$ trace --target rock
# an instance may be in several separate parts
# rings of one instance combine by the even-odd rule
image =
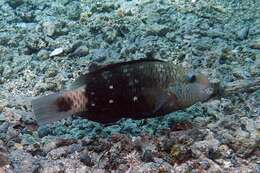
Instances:
[[[96,49],[92,52],[91,52],[93,56],[94,61],[96,62],[100,62],[105,61],[108,56],[108,51],[106,49],[100,48],[98,49]]]
[[[10,164],[9,158],[8,158],[7,154],[4,153],[0,151],[0,167],[4,167],[6,165]]]
[[[27,133],[23,134],[21,143],[24,145],[29,145],[37,143],[37,139],[33,136],[29,134],[25,134]]]
[[[78,46],[80,47],[76,48],[76,50],[72,52],[69,56],[72,57],[80,57],[85,56],[89,54],[89,49],[85,46]]]
[[[147,31],[146,31],[148,35],[157,35],[162,37],[166,35],[171,30],[168,26],[156,24],[153,24],[147,28]]]
[[[210,50],[212,46],[213,42],[213,39],[212,39],[208,37],[203,37],[203,38],[195,40],[193,44],[194,44],[194,46],[197,50],[202,51]]]
[[[80,15],[82,12],[81,3],[76,1],[72,1],[72,2],[65,3],[68,4],[66,5],[70,7],[67,8],[67,16],[70,18],[68,19],[74,20],[78,20],[80,19]]]
[[[250,48],[255,49],[260,49],[260,43],[256,42],[254,44],[253,42],[250,46]]]
[[[28,172],[32,172],[36,171],[39,167],[39,165],[37,159],[35,158],[30,154],[24,151],[20,150],[15,150],[10,153],[10,161],[12,162],[12,166],[14,167],[15,172],[22,172],[20,173]]]
[[[75,41],[73,44],[72,44],[70,52],[74,52],[78,47],[79,49],[79,47],[84,45],[84,42],[80,40]]]
[[[0,65],[0,76],[3,74],[4,70],[4,66],[2,65]]]
[[[13,126],[9,126],[5,136],[7,140],[13,139],[14,138],[18,136],[19,134],[19,130],[15,129],[14,128]]]
[[[142,156],[142,161],[147,162],[153,162],[154,161],[153,156],[153,154],[151,150],[145,150]]]
[[[0,113],[0,122],[2,122],[6,120],[4,114],[2,113]],[[1,128],[0,127],[0,129],[1,129]]]
[[[54,35],[56,31],[56,27],[55,23],[51,22],[45,22],[42,24],[43,30],[48,36],[53,36]]]
[[[61,46],[61,48],[57,48],[51,52],[49,56],[52,57],[60,55],[64,52],[64,50]]]
[[[25,9],[27,10],[17,12],[17,15],[20,16],[21,20],[26,23],[30,23],[34,22],[35,16],[34,11],[29,11],[32,9]]]
[[[196,157],[197,158],[201,157],[202,155],[207,156],[211,158],[217,158],[218,156],[218,151],[217,153],[218,149],[219,141],[214,139],[210,140],[207,140],[195,142],[191,147],[192,155]]]
[[[47,21],[42,23],[42,29],[45,34],[52,37],[55,36],[59,36],[64,35],[68,33],[68,29],[64,26],[67,26],[65,25],[66,23],[62,21]]]
[[[50,67],[50,69],[49,67],[46,73],[46,76],[51,78],[54,77],[59,73],[58,68],[54,67]]]
[[[49,52],[47,50],[43,49],[42,49],[38,52],[37,56],[42,60],[47,60],[49,57]]]
[[[5,123],[0,124],[0,133],[5,133],[6,134],[8,130],[10,124],[7,122],[3,122]],[[0,116],[2,115],[1,113]],[[5,118],[4,119],[5,121]]]
[[[83,163],[85,163],[83,164],[89,167],[91,167],[95,164],[92,162],[92,160],[87,151],[83,151],[80,155],[80,161]]]
[[[26,55],[30,55],[34,53],[36,53],[42,49],[47,47],[48,43],[45,39],[40,36],[32,34],[28,35],[25,40],[26,48],[24,52]]]
[[[245,70],[240,67],[233,67],[232,71],[234,72],[232,72],[233,76],[234,76],[239,79],[247,79],[251,77],[251,76],[250,72],[249,72]]]
[[[68,153],[68,147],[66,146],[62,147],[60,147],[52,150],[47,154],[47,158],[54,160],[60,159],[62,157],[66,157]]]
[[[39,138],[41,138],[48,135],[52,134],[52,132],[49,126],[45,125],[46,126],[40,126],[38,129],[38,134]]]
[[[252,76],[256,77],[260,75],[260,54],[258,55],[256,55],[256,59],[250,67],[250,72]]]
[[[140,133],[140,129],[136,126],[138,125],[130,119],[127,119],[122,125],[121,129],[120,130],[121,133],[127,133],[136,134]]]
[[[118,32],[114,29],[107,29],[104,33],[104,39],[107,43],[111,44],[116,41],[116,40],[118,36]]]
[[[25,0],[9,0],[7,1],[8,5],[9,5],[13,8],[15,9],[16,8],[25,3]]]
[[[132,139],[135,150],[139,151],[137,152],[142,152],[144,147],[143,141],[142,141],[141,137],[137,136],[139,137],[135,137]]]
[[[243,28],[239,31],[238,31],[237,35],[240,40],[244,40],[247,39],[249,32],[249,27],[245,27]]]
[[[256,139],[252,138],[246,138],[237,136],[239,137],[235,138],[234,143],[232,144],[230,144],[234,149],[240,157],[245,158],[249,157],[250,155],[258,146],[256,142]]]
[[[175,168],[174,170],[173,167],[171,165],[164,161],[159,159],[157,159],[156,162],[142,163],[142,164],[137,166],[133,166],[132,169],[128,169],[131,170],[128,172],[133,173],[143,173],[147,172],[156,173],[163,173],[174,172]],[[128,173],[127,171],[126,173]]]
[[[176,144],[172,146],[170,152],[170,156],[171,162],[172,164],[177,163],[181,163],[186,161],[192,157],[192,153],[189,147],[188,147],[184,145]]]
[[[41,163],[41,173],[58,173],[65,172],[65,168],[63,163],[57,164],[59,163],[55,163],[52,161],[48,162]]]
[[[58,147],[71,145],[72,144],[77,143],[77,141],[72,139],[53,139],[51,142],[47,143],[43,146],[43,151],[47,153],[54,149]]]
[[[206,160],[201,160],[199,163],[200,167],[204,170],[208,170],[210,167],[210,162],[209,161],[205,159]]]
[[[68,153],[72,154],[71,153],[79,152],[84,148],[79,144],[71,144],[73,145],[69,145],[68,148]]]

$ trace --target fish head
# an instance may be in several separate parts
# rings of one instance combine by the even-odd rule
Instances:
[[[176,96],[179,104],[181,108],[187,107],[196,103],[197,102],[202,102],[208,100],[213,93],[213,89],[211,86],[207,76],[205,74],[199,73],[190,73],[186,76],[187,78],[185,82],[183,82],[179,83],[173,87],[171,89],[172,92],[175,93]]]
[[[188,75],[188,78],[190,85],[194,87],[193,92],[196,92],[196,96],[197,96],[199,101],[204,101],[208,99],[213,93],[213,89],[212,86],[211,86],[208,78],[207,75],[206,75],[202,73],[192,73]]]

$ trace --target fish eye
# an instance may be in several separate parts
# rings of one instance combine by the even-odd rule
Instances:
[[[195,82],[196,80],[196,75],[192,74],[189,74],[188,77],[188,81],[191,82]]]

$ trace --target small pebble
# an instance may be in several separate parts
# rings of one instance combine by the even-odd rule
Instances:
[[[49,52],[46,50],[43,49],[39,51],[37,55],[40,59],[45,60],[49,58]]]
[[[79,152],[82,150],[82,146],[79,144],[71,144],[73,145],[69,145],[68,148],[68,153],[72,153]]]
[[[250,48],[255,49],[260,49],[260,43],[254,43],[250,45]]]
[[[18,7],[24,3],[25,3],[25,0],[10,0],[5,2],[9,3],[7,4],[10,5],[13,9],[14,7],[14,9]]]
[[[75,57],[73,56],[77,57],[80,57],[88,55],[89,51],[89,49],[85,46],[82,46],[78,47],[71,55],[70,53],[70,57]]]
[[[87,166],[91,167],[95,164],[91,161],[93,160],[91,158],[86,151],[83,151],[80,156],[80,161],[86,165]]]
[[[43,26],[43,31],[49,36],[54,36],[56,31],[56,27],[57,28],[55,23],[51,22],[45,22],[41,25]]]
[[[209,169],[210,165],[210,164],[207,160],[203,160],[199,162],[200,166],[205,170]]]
[[[0,152],[0,167],[2,167],[10,163],[8,157],[5,153]]]
[[[147,162],[153,162],[154,161],[152,151],[150,150],[145,150],[142,156],[142,161]]]
[[[64,49],[62,48],[56,48],[55,50],[50,53],[50,57],[52,57],[60,55],[64,52]]]
[[[245,27],[243,28],[237,33],[238,37],[240,40],[244,40],[247,39],[249,32],[249,27]]]
[[[40,126],[38,129],[38,136],[41,138],[50,134],[51,134],[51,128],[50,130],[49,126]]]

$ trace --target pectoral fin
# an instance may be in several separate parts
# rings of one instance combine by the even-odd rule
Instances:
[[[177,98],[175,94],[167,90],[163,92],[162,92],[158,97],[156,101],[155,108],[153,112],[155,114],[162,114],[173,111],[173,110],[177,110],[179,108]]]

